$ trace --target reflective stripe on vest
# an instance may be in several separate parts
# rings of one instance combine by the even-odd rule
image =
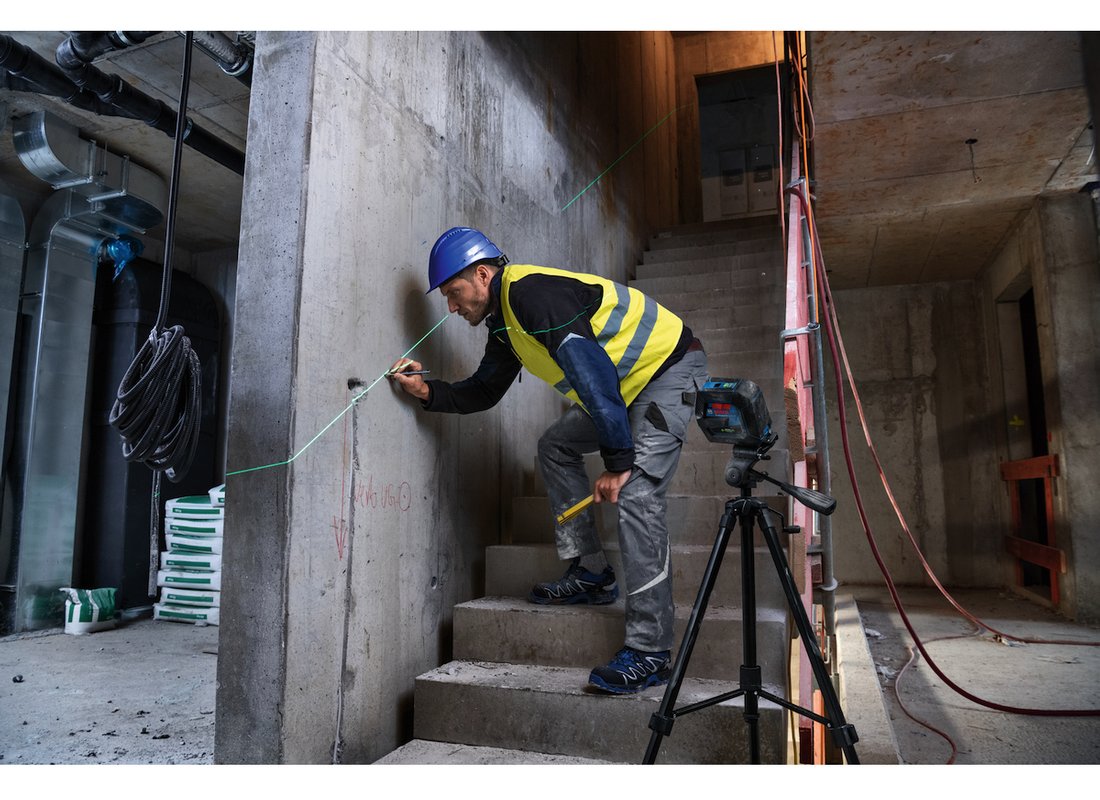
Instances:
[[[513,264],[504,268],[501,281],[501,309],[510,343],[521,363],[533,374],[573,401],[583,405],[561,369],[534,335],[545,331],[526,332],[518,324],[510,302],[510,285],[529,275],[560,276],[603,288],[602,303],[591,317],[590,324],[598,342],[608,354],[618,373],[621,393],[627,406],[633,401],[676,347],[683,330],[683,323],[676,315],[640,292],[596,275],[530,265]]]

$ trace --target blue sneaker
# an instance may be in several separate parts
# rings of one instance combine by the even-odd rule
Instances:
[[[589,680],[590,685],[607,692],[622,694],[636,693],[652,686],[659,686],[667,683],[670,677],[670,651],[652,652],[643,652],[630,647],[624,647],[615,656],[608,665],[596,668],[591,672]]]
[[[538,604],[593,604],[598,605],[614,603],[619,593],[612,568],[608,566],[599,574],[592,573],[580,566],[579,559],[575,557],[563,576],[557,581],[536,584],[528,596],[529,601]]]

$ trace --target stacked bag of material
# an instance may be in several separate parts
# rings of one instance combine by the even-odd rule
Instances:
[[[166,501],[165,536],[168,550],[162,551],[157,580],[161,602],[154,604],[154,619],[218,625],[219,617],[224,511],[224,484],[211,489],[208,494],[177,498]]]

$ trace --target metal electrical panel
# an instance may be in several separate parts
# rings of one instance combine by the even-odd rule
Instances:
[[[750,214],[759,214],[776,211],[778,183],[774,146],[768,145],[757,145],[749,148],[750,187],[748,193],[748,210]]]

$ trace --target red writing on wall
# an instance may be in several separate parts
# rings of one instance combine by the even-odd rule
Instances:
[[[348,528],[347,521],[334,515],[332,519],[332,528],[334,532],[339,559],[342,560],[343,558]]]
[[[407,482],[395,483],[376,483],[372,474],[366,482],[357,484],[354,489],[353,503],[365,509],[372,510],[390,510],[403,513],[410,510],[412,503],[411,485]]]

